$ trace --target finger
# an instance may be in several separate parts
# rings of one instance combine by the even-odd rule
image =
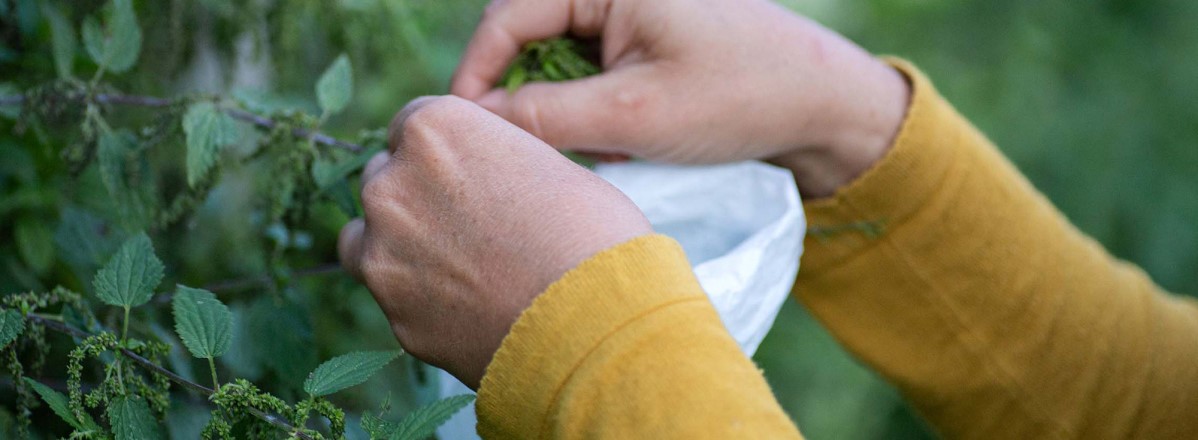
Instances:
[[[637,153],[635,144],[646,142],[645,136],[652,128],[645,123],[646,118],[660,102],[652,82],[644,79],[641,68],[630,68],[601,75],[558,83],[529,83],[513,92],[497,89],[490,92],[477,101],[479,105],[529,132],[558,149],[584,151],[596,153]]]
[[[363,187],[381,171],[385,165],[389,162],[390,154],[380,151],[372,157],[364,167],[361,178],[361,186]]]
[[[565,34],[568,30],[579,37],[590,37],[598,35],[607,19],[610,3],[614,0],[563,0],[541,1],[517,0],[495,0],[487,9],[464,53],[462,60],[451,81],[451,93],[472,100],[481,96],[493,87],[525,43]]]
[[[345,225],[340,232],[338,240],[338,252],[339,258],[344,269],[355,278],[360,281],[364,281],[361,271],[362,237],[365,230],[365,221],[361,218],[356,218]]]

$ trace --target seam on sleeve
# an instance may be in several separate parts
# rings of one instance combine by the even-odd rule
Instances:
[[[1047,410],[1033,403],[1033,399],[1021,397],[1035,395],[1030,392],[999,362],[989,356],[964,318],[944,300],[937,285],[892,242],[889,237],[882,237],[881,241],[912,274],[934,294],[928,295],[942,319],[959,330],[958,335],[965,335],[968,339],[957,337],[967,352],[982,362],[988,375],[995,379],[1002,389],[1007,392],[1009,398],[1017,407],[1022,409],[1030,418],[1056,430],[1055,438],[1076,438],[1076,434],[1066,426],[1058,422]]]
[[[681,298],[663,303],[642,312],[613,327],[594,343],[569,369],[570,373],[555,387],[544,418],[538,431],[537,438],[546,438],[550,425],[550,420],[559,402],[561,393],[573,377],[579,366],[584,362],[609,338],[633,323],[660,311],[675,306],[698,301],[707,301],[707,297],[690,297],[688,298]]]

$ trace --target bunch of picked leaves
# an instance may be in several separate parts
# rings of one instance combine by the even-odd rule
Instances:
[[[500,84],[508,90],[513,91],[528,82],[545,81],[550,82],[576,79],[600,73],[600,68],[591,60],[597,57],[583,41],[566,37],[559,37],[544,40],[528,43],[513,62],[500,80]]]

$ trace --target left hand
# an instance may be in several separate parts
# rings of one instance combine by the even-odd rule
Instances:
[[[365,218],[352,221],[341,230],[338,249],[344,267],[367,286],[384,312],[399,343],[417,358],[447,370],[472,388],[477,388],[488,363],[517,318],[547,286],[586,258],[619,243],[653,231],[641,212],[621,192],[526,132],[470,102],[454,97],[436,97],[414,100],[398,114],[390,126],[389,153],[379,153],[364,169],[362,195]]]

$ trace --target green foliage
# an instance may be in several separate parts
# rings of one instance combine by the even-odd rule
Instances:
[[[427,438],[434,433],[437,427],[444,423],[464,407],[475,400],[475,395],[460,395],[450,397],[428,404],[413,411],[397,424],[386,428],[390,432],[384,437],[391,440],[418,440]]]
[[[27,216],[18,219],[13,231],[16,239],[17,250],[22,258],[34,272],[39,274],[47,272],[53,263],[55,253],[52,244],[52,233],[46,223],[40,219],[31,216]]]
[[[122,73],[131,68],[137,60],[142,45],[142,35],[131,0],[113,0],[112,8],[107,15],[106,24],[102,27],[96,19],[91,17],[84,21],[82,31],[85,47],[89,55],[101,68],[114,73]]]
[[[7,348],[8,345],[19,337],[25,330],[25,324],[24,317],[18,310],[4,309],[0,309],[0,349]]]
[[[336,357],[318,366],[316,370],[311,373],[304,384],[304,391],[314,396],[324,396],[363,383],[383,367],[399,356],[400,352],[396,351],[377,351],[375,352],[355,352]]]
[[[176,326],[176,331],[183,343],[196,358],[213,358],[223,355],[229,347],[232,333],[232,315],[228,308],[209,291],[179,285],[173,298],[172,305]]]
[[[83,412],[82,417],[76,415],[71,409],[67,397],[39,382],[29,378],[25,378],[26,383],[42,398],[54,413],[76,430],[86,433],[98,433],[103,431],[96,423],[89,414]]]
[[[159,424],[146,402],[140,398],[135,396],[117,398],[108,407],[107,414],[112,426],[115,440],[152,440],[161,438],[161,432]]]
[[[130,238],[97,274],[94,281],[97,296],[108,305],[127,307],[134,307],[142,305],[151,299],[155,289],[163,277],[163,264],[154,254],[153,246],[148,236],[142,233]]]
[[[599,67],[587,58],[587,48],[578,40],[560,37],[528,43],[505,73],[500,82],[508,91],[513,91],[527,82],[542,81],[563,81],[581,78],[599,73]]]
[[[236,127],[234,121],[211,102],[200,102],[190,106],[182,119],[182,126],[186,135],[187,151],[186,159],[188,184],[193,187],[197,186],[207,175],[216,161],[222,147],[235,140]]]
[[[43,4],[42,10],[50,24],[51,30],[53,57],[59,78],[66,79],[72,77],[76,52],[76,38],[71,24],[58,8],[52,4]]]
[[[11,402],[17,428],[11,432],[0,423],[0,437],[45,437],[59,432],[53,426],[65,423],[75,430],[70,438],[154,438],[161,418],[194,420],[195,411],[211,411],[206,426],[171,433],[182,438],[344,438],[347,411],[361,411],[391,392],[406,393],[403,367],[385,370],[393,389],[347,389],[375,373],[397,353],[381,352],[357,364],[331,362],[305,383],[323,353],[347,351],[351,340],[385,348],[394,344],[378,311],[366,293],[335,272],[300,281],[303,267],[335,261],[329,242],[347,214],[356,216],[355,175],[372,155],[385,147],[385,131],[359,125],[356,137],[340,126],[324,127],[333,114],[363,115],[361,108],[349,106],[356,78],[349,61],[362,51],[337,43],[335,52],[302,54],[335,60],[319,78],[290,54],[294,35],[317,36],[312,27],[291,25],[352,10],[335,2],[281,6],[253,3],[230,9],[228,2],[175,2],[166,7],[131,1],[40,3],[22,0],[17,15],[0,14],[6,30],[12,17],[20,18],[0,49],[0,66],[17,74],[0,86],[0,114],[13,119],[0,121],[0,225],[11,240],[0,240],[0,286],[4,291],[0,337],[14,332],[0,353],[17,395]],[[216,85],[194,87],[180,57],[215,52],[218,65],[235,52],[252,60],[259,54],[278,57],[277,84],[253,96]],[[352,26],[354,46],[397,26],[389,19],[424,13],[387,0],[352,13],[371,20],[369,34]],[[220,369],[234,378],[211,389],[197,383],[190,354],[206,359],[214,381]],[[214,282],[211,289],[180,288],[155,300],[154,291],[166,275],[176,284],[242,278],[243,282]],[[96,309],[67,288],[84,290],[89,282],[97,298],[124,310]],[[27,381],[25,375],[66,381],[66,396]],[[248,52],[229,39],[232,34],[269,39]],[[231,291],[232,311],[210,293]],[[380,41],[369,44],[403,52],[403,43]],[[344,407],[320,396],[345,391]],[[173,335],[164,309],[169,301],[176,322]],[[209,399],[180,399],[180,393],[210,393]],[[95,61],[95,66],[75,64],[78,51]],[[49,345],[45,330],[69,334]],[[187,26],[204,13],[212,26]],[[32,412],[40,395],[51,411]],[[81,69],[93,69],[90,82],[78,81]],[[316,393],[289,404],[306,388]],[[232,310],[241,312],[235,335]],[[421,39],[404,26],[403,38]],[[314,288],[338,298],[310,295]],[[62,419],[40,420],[52,411]],[[339,310],[352,297],[353,310]],[[421,68],[403,70],[420,78]],[[403,101],[391,93],[388,105]],[[336,119],[361,124],[361,118]]]
[[[333,62],[321,76],[316,85],[316,94],[324,116],[332,115],[341,112],[348,104],[352,96],[353,88],[352,68],[346,55],[342,54]]]
[[[312,171],[312,177],[318,188],[323,190],[331,187],[338,183],[343,181],[353,173],[361,170],[368,161],[376,154],[382,150],[382,148],[372,148],[356,154],[349,158],[338,162],[325,159],[318,160],[313,164]]]

